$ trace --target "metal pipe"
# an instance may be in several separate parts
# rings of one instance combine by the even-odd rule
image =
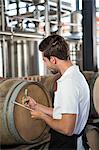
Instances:
[[[0,76],[3,77],[3,63],[2,52],[1,41],[0,42]]]
[[[61,35],[62,34],[61,31],[62,33],[61,26],[62,28],[61,19],[61,0],[58,0],[58,6],[57,7],[58,11],[57,9],[58,17],[58,34]]]
[[[79,0],[76,0],[76,11],[79,11]]]
[[[15,54],[14,45],[13,36],[11,39],[11,73],[12,77],[15,77]]]
[[[18,77],[22,77],[22,54],[21,41],[19,39],[17,42],[17,56],[18,70]]]
[[[7,70],[6,65],[6,50],[5,43],[6,45],[5,41],[5,37],[3,34],[2,39],[2,45],[3,59],[3,76],[6,77],[6,68]],[[1,25],[2,23],[1,29],[3,33],[5,30],[5,17],[4,13],[5,15],[4,8],[4,0],[1,0]]]
[[[24,75],[27,76],[28,76],[28,51],[27,44],[26,40],[23,41],[23,45],[24,53],[23,51],[24,59]]]
[[[28,33],[24,32],[26,33],[20,33],[16,32],[18,33],[12,32],[14,33],[10,32],[4,32],[0,31],[1,36],[2,35],[13,36],[11,35],[18,37],[32,38],[35,40],[42,39],[43,39],[44,36],[39,34]]]
[[[7,71],[6,71],[7,69],[6,64],[7,64],[6,60],[7,62],[6,52],[6,48],[5,44],[6,46],[5,37],[4,35],[2,38],[2,46],[3,58],[3,75],[6,79],[6,75]]]
[[[5,1],[1,0],[1,17],[2,27],[2,31],[5,31],[5,15],[4,6],[4,2]]]
[[[50,27],[49,14],[49,8],[48,1],[50,0],[46,0],[45,3],[45,35],[46,37],[50,35]]]

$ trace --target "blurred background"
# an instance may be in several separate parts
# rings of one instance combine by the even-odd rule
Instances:
[[[45,75],[50,73],[44,65],[42,61],[42,56],[38,49],[39,43],[47,36],[51,34],[58,34],[62,36],[69,42],[70,52],[71,58],[74,64],[78,64],[81,70],[95,71],[99,70],[99,0],[93,0],[89,1],[81,0],[0,0],[0,77],[18,77],[34,75]]]
[[[47,150],[49,145],[50,137],[50,129],[45,122],[39,119],[35,120],[31,119],[29,111],[21,107],[19,107],[15,104],[23,105],[22,100],[25,99],[28,95],[35,99],[39,103],[49,107],[52,107],[54,99],[54,93],[57,87],[57,81],[61,75],[58,74],[52,75],[50,71],[46,67],[43,62],[41,53],[39,50],[39,45],[42,40],[46,37],[52,34],[56,34],[60,35],[65,38],[69,45],[70,51],[70,55],[72,62],[78,66],[88,82],[90,90],[90,100],[91,104],[89,116],[87,124],[85,129],[85,133],[87,138],[87,143],[90,147],[89,150],[99,150],[99,0],[0,0],[0,145],[0,149],[7,150]]]

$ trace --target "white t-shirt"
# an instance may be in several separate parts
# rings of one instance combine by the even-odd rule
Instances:
[[[67,114],[65,113],[72,114],[77,114],[76,123],[75,128],[73,133],[76,134],[80,134],[83,129],[84,128],[88,118],[90,105],[90,96],[89,87],[86,81],[86,80],[82,74],[79,70],[78,66],[74,65],[70,67],[64,72],[64,73],[58,81],[57,79],[57,91],[55,93],[54,103],[53,116],[54,119],[61,119],[63,113]],[[82,145],[82,136],[78,138],[77,143],[77,150],[84,150],[83,146]]]

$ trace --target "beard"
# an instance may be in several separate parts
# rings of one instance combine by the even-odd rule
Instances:
[[[57,74],[59,72],[55,70],[51,70],[52,75],[53,74]]]
[[[59,71],[55,69],[50,69],[50,70],[52,74],[56,74],[60,72]]]

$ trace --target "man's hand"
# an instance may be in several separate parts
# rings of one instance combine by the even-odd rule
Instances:
[[[53,112],[53,108],[51,107],[46,106],[42,104],[37,103],[34,99],[29,96],[27,96],[24,100],[24,96],[22,99],[22,104],[26,106],[27,107],[31,108],[32,110],[39,111],[50,116],[52,116]]]
[[[31,114],[31,118],[34,119],[42,119],[42,118],[45,114],[43,112],[36,110],[34,110],[30,112]]]
[[[35,110],[35,108],[37,104],[35,100],[29,96],[28,95],[25,99],[24,104],[25,106],[30,108],[34,110]]]

